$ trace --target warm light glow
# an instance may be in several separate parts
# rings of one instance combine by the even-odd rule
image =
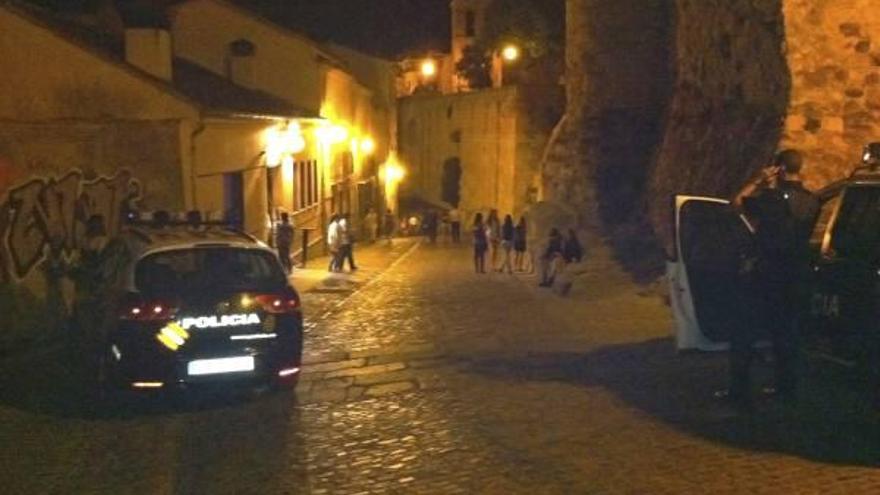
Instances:
[[[329,136],[332,143],[337,144],[341,143],[347,140],[349,135],[349,131],[345,126],[341,125],[334,125],[330,130]]]
[[[297,122],[289,122],[284,128],[274,127],[267,131],[266,140],[266,148],[265,153],[267,166],[272,167],[276,167],[282,164],[287,157],[300,153],[306,148],[306,141],[302,134],[300,126]]]
[[[316,137],[320,142],[325,144],[330,142],[331,138],[331,127],[327,126],[322,126],[317,128],[314,132]]]
[[[371,154],[375,151],[376,147],[376,143],[371,137],[366,137],[362,139],[360,148],[363,153],[367,154]]]
[[[437,65],[435,61],[431,59],[426,59],[428,60],[423,61],[421,65],[421,72],[424,77],[430,78],[436,75],[437,71]]]
[[[391,161],[386,164],[385,169],[384,177],[387,183],[396,183],[401,181],[405,176],[405,171],[402,166],[395,162]]]
[[[514,45],[508,45],[503,48],[501,53],[504,60],[511,62],[518,60],[520,56],[520,51],[518,47]]]
[[[293,182],[294,178],[294,157],[289,155],[284,157],[281,167],[282,173],[282,179],[285,184],[289,184]]]
[[[301,131],[299,124],[295,122],[290,122],[285,132],[285,139],[286,153],[295,154],[302,152],[306,148],[306,143]]]

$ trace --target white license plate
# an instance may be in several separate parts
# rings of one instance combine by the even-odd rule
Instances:
[[[254,359],[251,355],[244,357],[236,357],[213,359],[195,360],[188,363],[188,374],[192,376],[233,373],[237,373],[253,371],[255,367]]]

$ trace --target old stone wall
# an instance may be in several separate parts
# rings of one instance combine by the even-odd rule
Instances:
[[[662,266],[652,246],[662,246],[673,255],[671,197],[680,193],[729,197],[781,147],[802,149],[806,158],[805,178],[808,187],[817,188],[849,174],[858,162],[863,144],[880,138],[880,47],[880,10],[873,0],[660,0],[625,6],[626,2],[568,0],[568,110],[544,159],[544,192],[547,199],[574,205],[582,223],[604,234],[624,258],[641,255],[656,267]],[[638,223],[639,213],[649,212],[650,223]]]
[[[785,29],[782,0],[677,0],[674,68],[676,77],[664,134],[653,173],[648,197],[653,225],[671,255],[672,228],[671,197],[677,193],[731,196],[750,175],[770,158],[779,141],[789,99],[790,77],[784,51]]]
[[[782,146],[791,146],[804,150],[808,160],[805,172],[808,186],[819,187],[849,174],[858,163],[862,146],[869,141],[880,140],[880,33],[880,6],[875,0],[786,0],[784,6],[787,46],[787,59],[792,75],[792,92],[782,142]]]
[[[567,52],[566,69],[567,109],[565,117],[555,131],[543,161],[543,198],[572,207],[580,223],[588,229],[588,242],[595,243],[603,235],[631,260],[640,263],[647,258],[643,251],[656,251],[646,213],[647,205],[644,193],[666,109],[671,77],[670,66],[671,6],[667,0],[568,0],[567,5]]]

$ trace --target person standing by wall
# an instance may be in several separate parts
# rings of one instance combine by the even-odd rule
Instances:
[[[291,249],[294,238],[294,228],[290,221],[289,215],[286,211],[281,214],[281,222],[276,231],[276,245],[279,257],[284,268],[289,275],[293,270],[291,259]]]
[[[498,271],[502,272],[506,270],[509,275],[513,273],[511,254],[513,248],[515,232],[515,229],[511,215],[506,215],[504,222],[501,229],[501,248],[503,251],[503,257],[504,257],[502,265],[498,270]]]
[[[514,232],[515,270],[520,272],[524,271],[524,260],[527,249],[527,229],[525,217],[521,217],[515,228]]]
[[[482,213],[477,213],[474,222],[472,230],[474,247],[474,257],[475,273],[486,273],[485,264],[486,251],[488,248],[487,227],[484,223]]]
[[[368,212],[364,218],[364,224],[365,236],[369,243],[373,243],[377,240],[378,236],[378,223],[379,221],[378,216],[373,208],[370,208]]]
[[[743,188],[733,201],[756,223],[757,261],[753,274],[753,281],[759,310],[756,316],[760,326],[770,334],[775,358],[775,389],[767,390],[787,401],[796,399],[799,352],[798,322],[802,317],[807,305],[807,296],[801,292],[809,267],[809,237],[819,209],[819,200],[802,185],[800,174],[804,160],[797,150],[784,150],[777,154],[772,165],[762,170],[758,177]],[[731,336],[730,366],[730,386],[727,396],[736,406],[747,407],[751,405],[750,365],[758,333],[745,328]]]
[[[460,243],[461,239],[461,212],[457,207],[453,207],[448,214],[448,219],[450,224],[451,234],[451,238],[453,243]]]
[[[488,240],[489,244],[491,269],[495,270],[497,266],[497,261],[501,235],[501,227],[497,209],[491,209],[486,223],[486,227],[488,234]]]

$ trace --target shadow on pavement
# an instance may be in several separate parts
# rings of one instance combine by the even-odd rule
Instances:
[[[259,391],[244,388],[229,390],[208,389],[179,392],[138,393],[130,392],[115,395],[109,400],[101,399],[94,391],[77,359],[63,348],[46,349],[26,357],[0,362],[0,405],[27,412],[68,419],[103,420],[129,419],[146,416],[159,416],[180,413],[204,411],[248,403]]]
[[[602,387],[632,405],[683,432],[745,450],[782,453],[826,463],[861,466],[876,466],[880,460],[880,415],[871,411],[866,386],[846,371],[821,362],[811,362],[803,380],[801,399],[796,405],[786,406],[769,401],[759,401],[755,413],[735,413],[713,399],[713,392],[726,386],[726,354],[676,354],[671,339],[659,339],[641,343],[605,347],[589,353],[532,353],[520,358],[484,359],[473,361],[468,369],[493,378],[561,382],[589,387]],[[771,383],[768,366],[760,366],[755,383]]]

